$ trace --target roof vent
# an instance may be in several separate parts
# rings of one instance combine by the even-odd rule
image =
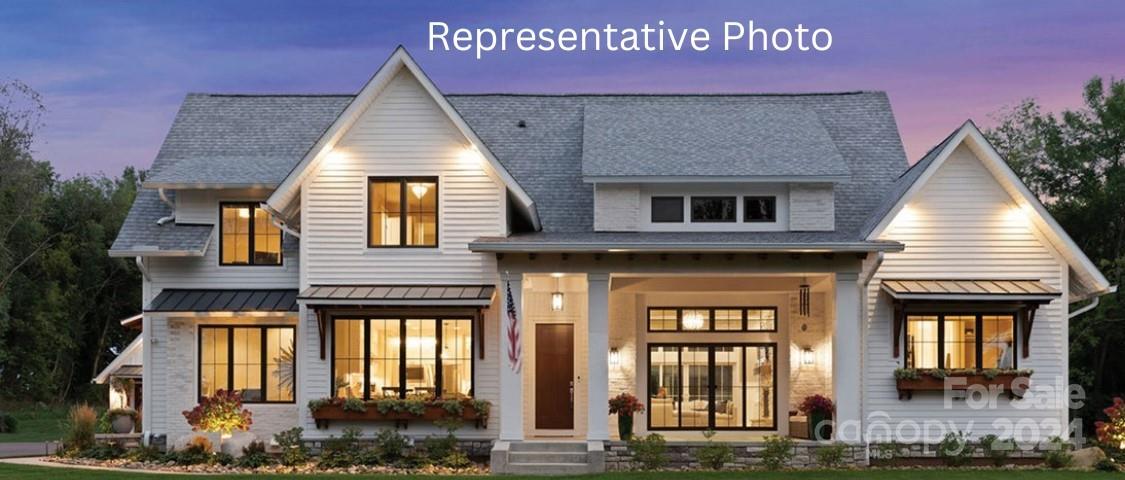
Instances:
[[[517,123],[517,127],[520,128],[526,128],[527,126],[526,122],[523,120],[519,120]]]

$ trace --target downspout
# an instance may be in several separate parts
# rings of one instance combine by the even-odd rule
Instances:
[[[142,273],[144,280],[151,282],[152,281],[148,269],[144,263],[144,258],[138,255],[135,259],[135,262],[140,272]]]
[[[172,214],[161,218],[156,221],[156,224],[161,226],[175,219],[175,214],[176,208],[173,202],[170,201],[166,195],[164,188],[159,188],[158,193],[161,200],[172,210]]]
[[[282,215],[265,202],[261,202],[258,207],[270,214],[272,224],[287,233],[299,239],[301,236],[299,232],[287,226],[285,222],[281,220]]]
[[[861,351],[861,375],[860,398],[861,411],[860,420],[860,435],[865,447],[864,453],[866,462],[869,466],[871,457],[870,446],[870,442],[863,430],[863,421],[865,414],[864,407],[864,390],[862,386],[866,372],[866,366],[865,362],[866,354],[866,341],[867,333],[866,324],[868,317],[868,290],[870,282],[885,260],[885,252],[880,251],[876,253],[874,262],[869,270],[861,277],[860,281],[862,286],[861,311],[861,341],[864,347]]]
[[[1098,307],[1100,303],[1100,298],[1105,295],[1116,293],[1118,288],[1116,285],[1111,286],[1101,293],[1094,296],[1092,302],[1068,314],[1068,320],[1072,319],[1082,314],[1090,311]]]

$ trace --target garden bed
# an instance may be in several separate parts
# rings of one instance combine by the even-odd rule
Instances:
[[[372,466],[356,465],[344,468],[323,468],[312,462],[296,466],[270,465],[253,468],[245,468],[220,464],[179,465],[172,462],[150,461],[138,461],[127,459],[100,460],[87,458],[55,457],[44,457],[46,462],[70,465],[89,466],[155,472],[204,474],[358,474],[405,475],[411,476],[418,475],[486,475],[490,472],[486,466],[478,464],[462,468],[452,468],[435,465],[429,465],[411,468],[383,465]]]

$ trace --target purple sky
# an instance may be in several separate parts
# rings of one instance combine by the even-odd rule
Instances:
[[[1092,76],[1125,78],[1125,2],[966,1],[920,2],[881,1],[769,2],[727,1],[654,2],[567,1],[467,2],[334,2],[137,1],[57,2],[8,0],[0,4],[0,80],[19,79],[42,93],[48,110],[37,147],[38,157],[51,161],[62,175],[102,172],[115,176],[127,165],[148,168],[186,92],[299,93],[354,93],[398,44],[404,44],[444,92],[782,92],[884,90],[889,93],[911,162],[967,118],[990,126],[989,114],[1027,97],[1037,97],[1050,111],[1081,105],[1081,85]],[[724,21],[753,21],[768,28],[823,27],[833,31],[833,48],[825,53],[731,51],[643,53],[494,53],[479,61],[468,53],[427,52],[427,22],[446,21],[453,27],[597,27],[609,22],[625,28],[664,20],[670,28],[707,28],[717,36]]]

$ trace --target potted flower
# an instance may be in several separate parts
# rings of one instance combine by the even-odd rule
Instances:
[[[806,397],[799,406],[799,410],[806,416],[809,430],[809,439],[814,440],[827,440],[831,438],[832,432],[832,426],[830,422],[834,411],[834,405],[832,400],[822,395],[817,394]]]
[[[112,426],[114,433],[121,434],[132,433],[136,424],[138,414],[134,409],[127,407],[111,409],[107,412],[107,416]]]
[[[618,425],[619,435],[621,440],[628,440],[632,437],[633,425],[633,415],[636,413],[643,413],[645,409],[644,405],[633,395],[625,392],[609,400],[609,413],[618,415]]]

